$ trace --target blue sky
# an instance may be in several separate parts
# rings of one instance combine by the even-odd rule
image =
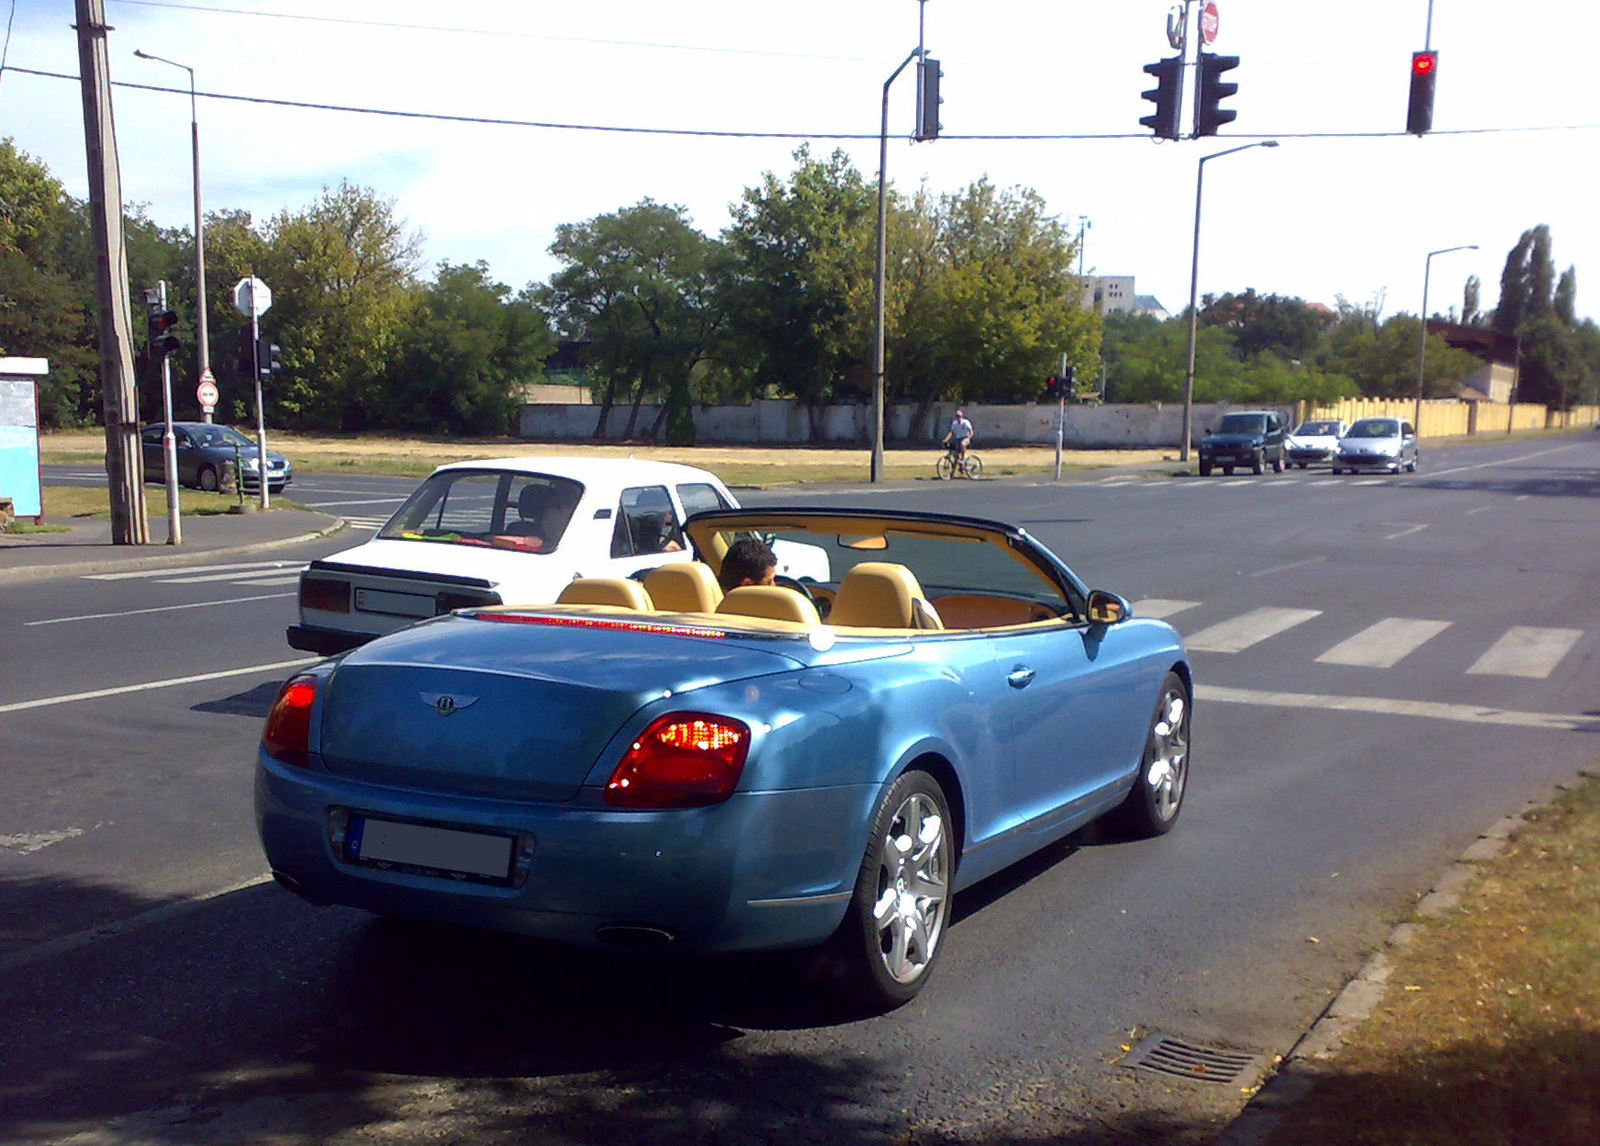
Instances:
[[[1424,46],[1428,0],[1356,0],[1320,5],[1274,0],[1221,0],[1217,51],[1239,56],[1237,118],[1215,139],[1154,144],[1139,125],[1146,64],[1168,54],[1165,0],[818,0],[787,6],[696,0],[670,5],[623,0],[426,3],[396,0],[106,0],[113,80],[183,90],[183,96],[118,86],[114,98],[124,195],[165,226],[187,226],[192,216],[187,74],[132,55],[138,48],[194,66],[200,93],[552,124],[808,135],[817,154],[842,146],[869,181],[876,176],[881,85],[918,42],[918,24],[944,71],[944,139],[910,144],[915,80],[909,68],[892,90],[888,176],[901,190],[957,191],[976,179],[1034,189],[1070,227],[1087,218],[1087,269],[1133,276],[1173,312],[1187,301],[1197,158],[1266,137],[1281,141],[1206,164],[1200,292],[1248,289],[1416,313],[1427,251],[1475,242],[1481,248],[1434,258],[1429,310],[1459,306],[1464,278],[1477,273],[1492,307],[1505,255],[1526,227],[1549,224],[1558,268],[1579,267],[1579,313],[1600,315],[1584,286],[1600,281],[1600,222],[1592,176],[1600,131],[1600,89],[1583,63],[1587,20],[1575,0],[1435,0],[1431,44],[1441,53],[1433,136],[1375,135],[1404,130],[1410,53]],[[202,97],[199,110],[205,207],[269,214],[304,207],[341,178],[375,189],[424,237],[425,264],[481,260],[513,288],[549,276],[554,227],[650,199],[684,206],[702,231],[720,232],[732,203],[765,172],[788,173],[799,139],[659,135],[385,117]],[[0,133],[48,165],[74,195],[86,195],[81,99],[76,82],[9,70],[0,76]],[[72,0],[0,0],[7,68],[77,75]],[[989,139],[1025,135],[1111,138]]]

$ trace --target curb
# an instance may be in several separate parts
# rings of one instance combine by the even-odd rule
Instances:
[[[1278,1070],[1216,1139],[1211,1146],[1262,1146],[1298,1100],[1310,1093],[1345,1039],[1382,1001],[1392,969],[1386,950],[1400,950],[1415,941],[1422,928],[1416,920],[1435,917],[1458,905],[1462,894],[1482,870],[1480,866],[1496,857],[1504,848],[1511,834],[1524,825],[1527,814],[1546,805],[1546,801],[1531,801],[1518,813],[1498,820],[1480,833],[1415,905],[1411,920],[1397,924],[1384,942],[1326,1008],[1312,1026],[1285,1055]],[[1585,768],[1576,773],[1578,780],[1600,778],[1600,772]],[[1570,784],[1564,781],[1554,785],[1557,791],[1565,790]]]
[[[0,571],[0,585],[43,580],[60,577],[74,577],[109,571],[137,570],[191,564],[196,556],[202,554],[207,557],[227,557],[245,555],[322,539],[340,531],[349,526],[345,518],[337,517],[325,529],[286,538],[199,550],[186,550],[175,546],[173,552],[134,558],[110,558],[71,563],[25,566]]]

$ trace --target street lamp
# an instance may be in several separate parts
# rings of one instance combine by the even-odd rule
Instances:
[[[1257,147],[1277,148],[1279,144],[1275,139],[1243,145],[1201,157],[1197,167],[1197,174],[1187,342],[1184,402],[1179,461],[1188,461],[1192,434],[1192,414],[1197,328],[1197,287],[1204,166],[1209,160]]]
[[[1431,272],[1431,259],[1437,255],[1458,251],[1479,249],[1476,244],[1451,247],[1428,252],[1425,261],[1425,270],[1421,312],[1421,332],[1419,340],[1419,351],[1413,429],[1420,440],[1421,434],[1420,418],[1424,392],[1424,376],[1427,330],[1427,318],[1429,283]]]
[[[198,384],[213,380],[210,373],[203,229],[199,141],[194,69],[186,65],[136,49],[134,55],[139,58],[160,62],[183,69],[188,73],[191,99],[191,119],[196,289],[196,329],[199,375]],[[211,422],[211,413],[203,413],[204,421]]]

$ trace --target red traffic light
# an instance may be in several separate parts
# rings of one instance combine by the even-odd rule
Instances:
[[[1433,51],[1413,52],[1412,61],[1412,71],[1414,75],[1426,75],[1432,73],[1437,65],[1437,53]]]

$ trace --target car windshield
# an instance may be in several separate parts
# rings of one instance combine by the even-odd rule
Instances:
[[[377,534],[380,539],[496,547],[535,553],[550,553],[559,546],[584,489],[581,483],[554,475],[472,470],[453,470],[431,474]]]
[[[1305,422],[1295,432],[1295,436],[1337,436],[1338,432],[1337,422]]]
[[[201,425],[188,428],[188,433],[196,446],[209,447],[235,447],[255,449],[257,445],[253,440],[231,426],[221,425]]]
[[[1395,437],[1399,435],[1398,421],[1390,419],[1365,419],[1355,423],[1346,436],[1354,438],[1384,438]]]
[[[1044,570],[1002,536],[966,530],[944,530],[890,522],[823,519],[811,525],[773,521],[758,524],[755,532],[772,546],[781,563],[799,582],[816,584],[831,593],[851,569],[861,563],[888,563],[907,567],[936,609],[961,609],[978,600],[1011,602],[1019,620],[1075,617],[1081,609]],[[723,546],[750,535],[750,529],[726,529],[718,532]]]
[[[1243,414],[1230,414],[1224,416],[1218,424],[1216,432],[1224,434],[1262,433],[1265,426],[1265,417],[1261,415]]]

